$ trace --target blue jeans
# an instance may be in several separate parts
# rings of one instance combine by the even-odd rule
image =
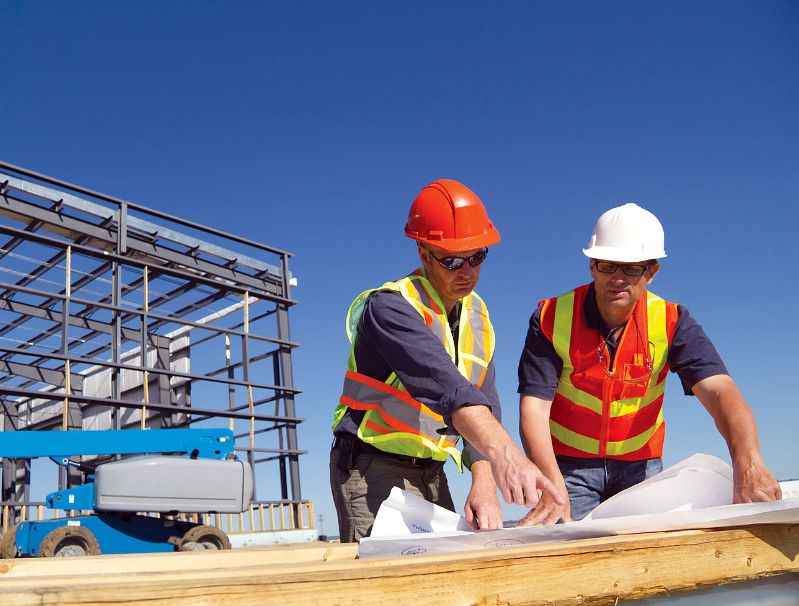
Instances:
[[[583,518],[602,502],[616,494],[662,471],[662,458],[637,461],[627,461],[612,459],[599,459],[558,456],[556,458],[570,497],[571,517],[575,521]]]

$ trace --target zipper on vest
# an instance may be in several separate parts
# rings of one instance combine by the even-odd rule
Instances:
[[[620,337],[617,341],[615,350],[609,364],[609,369],[610,377],[606,377],[603,382],[602,405],[602,412],[600,430],[599,457],[605,459],[607,455],[608,429],[609,424],[611,393],[614,386],[616,374],[615,373],[617,362],[619,357],[618,352],[623,349],[624,342],[628,337],[628,326],[630,321],[629,318],[627,323],[624,327]],[[608,352],[610,355],[610,350],[608,347]]]
[[[607,450],[607,431],[609,420],[609,409],[610,393],[613,387],[614,379],[606,377],[605,381],[603,381],[602,408],[599,442],[599,449],[598,456],[601,458],[606,458]]]

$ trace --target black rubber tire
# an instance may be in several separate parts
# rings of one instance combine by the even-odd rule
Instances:
[[[99,544],[93,533],[88,529],[82,526],[62,526],[56,528],[46,535],[39,547],[39,557],[70,557],[90,555],[99,555],[101,552]]]
[[[226,534],[217,528],[210,526],[201,525],[193,527],[186,532],[178,544],[178,551],[197,551],[199,546],[204,549],[211,550],[228,550],[232,548],[229,539]]]
[[[16,535],[17,525],[13,525],[4,533],[0,542],[0,559],[10,559],[16,557]]]

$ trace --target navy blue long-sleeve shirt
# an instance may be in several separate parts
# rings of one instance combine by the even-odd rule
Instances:
[[[393,371],[413,398],[423,403],[442,416],[446,424],[451,427],[451,414],[464,405],[486,405],[496,418],[501,420],[501,410],[496,385],[496,374],[493,361],[489,362],[484,380],[480,388],[473,385],[458,370],[442,343],[425,324],[420,314],[396,291],[378,290],[371,294],[364,308],[357,330],[354,353],[358,372],[384,382]],[[349,409],[336,428],[335,433],[356,433],[363,416],[363,412]],[[464,460],[468,463],[486,458],[464,440]],[[449,323],[455,341],[457,343],[460,303],[450,313]]]

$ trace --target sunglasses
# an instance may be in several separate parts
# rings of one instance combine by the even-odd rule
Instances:
[[[625,275],[629,277],[640,277],[649,268],[650,264],[642,265],[630,265],[604,261],[595,261],[594,266],[596,270],[602,273],[609,274],[614,274],[619,267]]]
[[[475,267],[481,265],[486,258],[488,253],[488,249],[484,248],[466,258],[455,256],[449,256],[441,258],[435,256],[432,251],[428,247],[427,251],[442,267],[450,271],[456,271],[462,268],[464,263],[468,262],[470,266]]]

